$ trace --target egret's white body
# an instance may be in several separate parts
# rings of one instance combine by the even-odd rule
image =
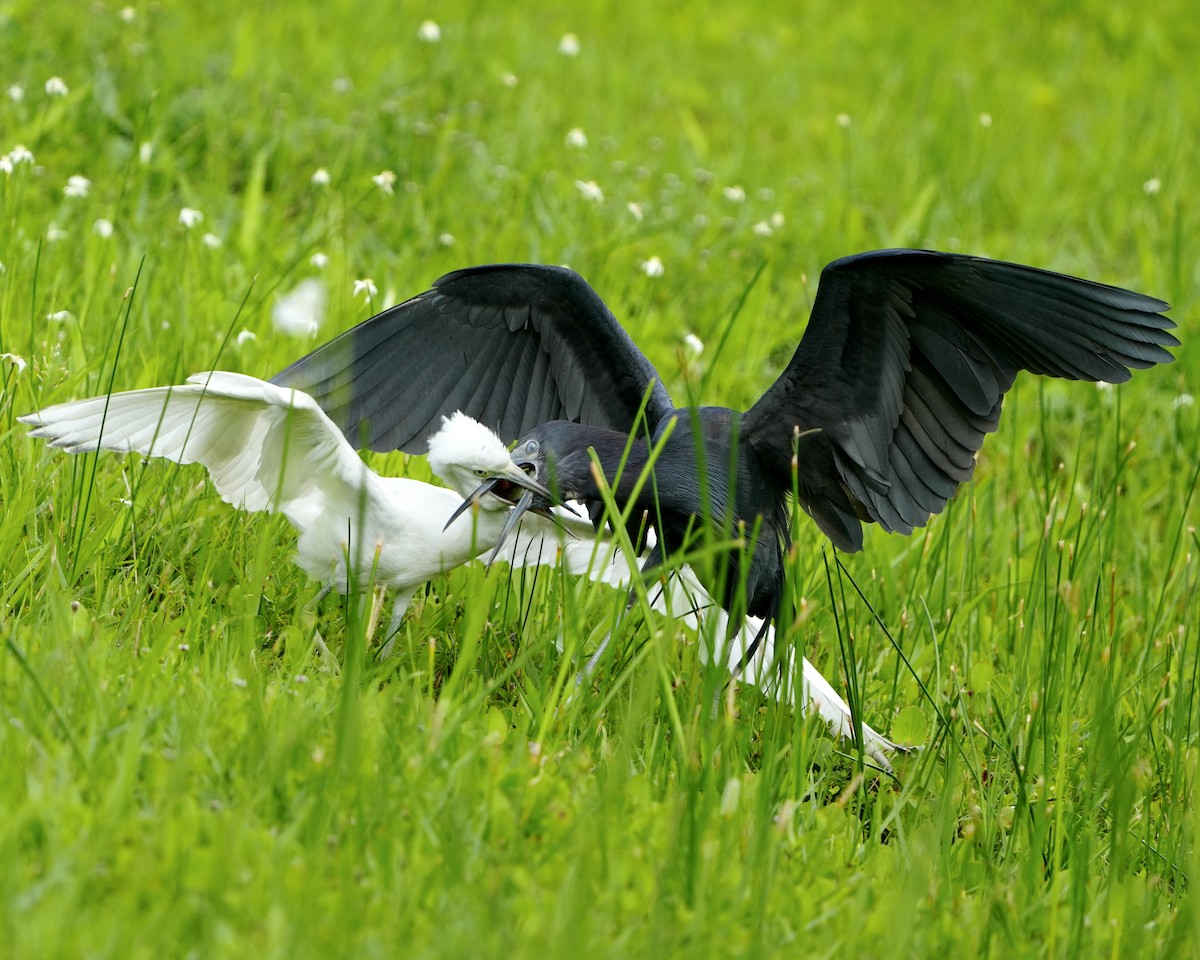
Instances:
[[[476,498],[477,507],[447,526],[447,522],[484,477],[506,477],[518,485],[526,479],[499,438],[472,418],[455,413],[429,441],[429,465],[452,489],[404,478],[384,477],[370,470],[311,396],[245,375],[219,371],[195,375],[182,385],[129,391],[55,405],[18,418],[34,427],[30,434],[70,453],[110,450],[203,465],[223,500],[243,510],[281,512],[299,533],[296,562],[308,575],[340,593],[372,583],[393,594],[392,636],[417,587],[437,575],[469,561],[495,546],[508,518],[510,503],[493,494]],[[628,588],[632,568],[614,543],[595,539],[591,525],[558,508],[560,524],[526,513],[518,536],[506,544],[499,557],[514,566],[561,563],[568,572]],[[704,660],[713,657],[735,668],[760,625],[751,618],[723,651],[709,651],[705,637],[726,637],[727,614],[711,600],[686,566],[667,584],[652,585],[651,604],[699,630]],[[802,661],[800,706],[815,708],[837,735],[849,737],[853,728],[849,707],[807,659]],[[755,684],[769,695],[782,696],[771,630],[755,655],[738,678]],[[864,724],[864,744],[868,754],[883,765],[895,745]],[[788,652],[783,675],[791,676],[794,654]]]

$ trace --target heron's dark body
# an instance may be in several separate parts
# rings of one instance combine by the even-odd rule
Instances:
[[[653,367],[585,280],[563,267],[497,264],[457,271],[439,279],[433,289],[374,317],[292,365],[274,380],[310,392],[347,435],[374,448],[420,451],[442,416],[457,409],[480,420],[507,439],[538,442],[526,462],[541,480],[595,505],[599,499],[587,452],[592,449],[621,502],[628,500],[657,440],[663,440],[652,473],[636,500],[657,529],[663,553],[690,546],[698,530],[736,545],[709,571],[706,584],[725,605],[770,619],[778,614],[790,531],[789,493],[839,550],[861,550],[864,521],[903,534],[925,524],[972,475],[983,438],[997,426],[1004,395],[1021,370],[1068,379],[1124,382],[1134,370],[1173,360],[1166,347],[1177,345],[1163,301],[1123,289],[1016,264],[936,251],[884,250],[841,258],[823,270],[807,328],[788,365],[755,404],[743,413],[719,407],[676,409]]]

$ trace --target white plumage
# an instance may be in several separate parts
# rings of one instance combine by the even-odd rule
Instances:
[[[495,546],[507,519],[511,503],[493,494],[476,497],[477,507],[447,526],[447,521],[484,479],[500,477],[516,488],[531,483],[496,435],[469,417],[455,413],[429,441],[430,468],[453,489],[404,478],[383,477],[370,470],[310,395],[237,373],[213,372],[191,376],[185,384],[123,392],[55,405],[18,418],[34,427],[30,434],[72,454],[103,449],[204,465],[223,500],[244,510],[282,512],[298,532],[297,564],[311,577],[340,592],[372,582],[394,594],[389,636],[395,632],[416,588],[442,572],[465,563]],[[561,563],[568,572],[628,588],[631,569],[615,543],[594,538],[591,525],[560,509],[558,517],[570,536],[542,517],[526,513],[518,536],[506,544],[498,557],[514,566]],[[725,637],[727,618],[685,566],[667,585],[652,586],[652,605],[699,630],[704,660],[711,656],[703,637]],[[801,706],[815,708],[839,737],[853,735],[850,708],[806,658],[802,664]],[[769,695],[779,695],[772,630],[739,678],[759,686]],[[716,658],[734,668],[760,624],[752,618]],[[862,726],[867,754],[886,767],[886,752],[897,747],[866,725]],[[715,624],[700,625],[700,613],[718,618]],[[789,651],[785,671],[790,675],[794,654]]]

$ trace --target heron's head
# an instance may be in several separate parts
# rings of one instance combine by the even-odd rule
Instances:
[[[430,438],[428,458],[432,469],[444,482],[464,498],[464,506],[451,517],[451,522],[469,505],[476,504],[483,510],[505,510],[520,499],[522,492],[526,491],[551,500],[550,491],[527,471],[518,466],[500,438],[484,425],[458,411],[451,417],[443,418],[443,427]]]

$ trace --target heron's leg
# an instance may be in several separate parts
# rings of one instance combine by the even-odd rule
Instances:
[[[623,620],[624,614],[603,639],[576,677],[576,687],[582,685],[591,675],[606,652],[613,638],[614,634]],[[644,579],[649,571],[661,564],[664,555],[660,544],[656,543],[640,569],[638,574]],[[635,603],[637,598],[636,588],[631,588],[624,612],[628,613]]]

